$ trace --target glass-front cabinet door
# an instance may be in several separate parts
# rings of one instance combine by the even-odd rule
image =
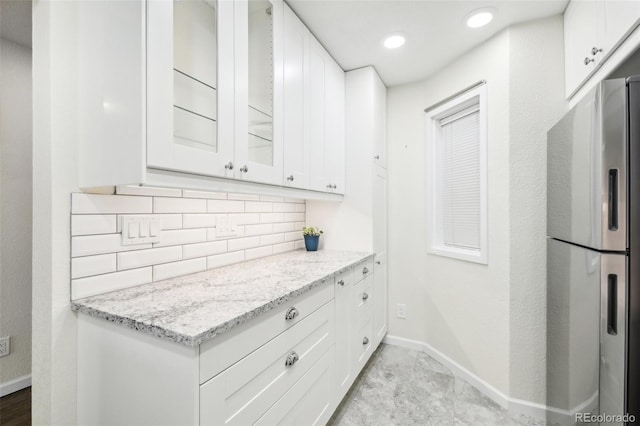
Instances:
[[[282,34],[283,4],[281,0],[248,0],[235,2],[236,51],[235,74],[236,80],[235,177],[239,179],[281,185],[283,156],[282,147],[282,82],[283,76],[282,53]]]
[[[235,100],[234,79],[234,2],[227,0],[176,0],[172,1],[147,1],[147,167],[213,176],[233,177],[234,115],[233,108]]]

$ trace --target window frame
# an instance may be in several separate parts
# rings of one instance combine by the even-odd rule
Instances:
[[[425,118],[426,140],[426,231],[427,253],[487,265],[488,261],[488,249],[487,230],[488,226],[487,189],[487,84],[482,85],[465,92],[427,112]],[[480,188],[480,246],[478,250],[444,245],[444,231],[442,193],[442,161],[441,136],[440,120],[472,105],[477,97],[479,112],[479,124],[480,166],[479,170]]]

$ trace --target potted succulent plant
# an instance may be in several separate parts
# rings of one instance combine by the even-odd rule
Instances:
[[[305,246],[307,251],[317,251],[318,248],[319,238],[324,232],[318,228],[312,226],[310,227],[303,227],[303,234],[305,242]]]

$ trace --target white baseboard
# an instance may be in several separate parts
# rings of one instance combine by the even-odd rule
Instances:
[[[31,386],[31,375],[29,374],[4,383],[0,383],[0,397],[3,397],[12,393],[23,389]]]
[[[506,409],[512,414],[523,414],[537,419],[554,421],[563,424],[567,418],[572,418],[573,414],[572,412],[557,409],[546,405],[510,397],[498,389],[425,342],[417,341],[396,336],[386,335],[383,341],[385,343],[425,352],[451,370],[454,375],[461,378],[467,382],[502,407]]]

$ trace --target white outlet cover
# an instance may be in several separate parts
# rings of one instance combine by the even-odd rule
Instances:
[[[10,354],[10,336],[8,336],[0,338],[0,357],[5,356]]]

